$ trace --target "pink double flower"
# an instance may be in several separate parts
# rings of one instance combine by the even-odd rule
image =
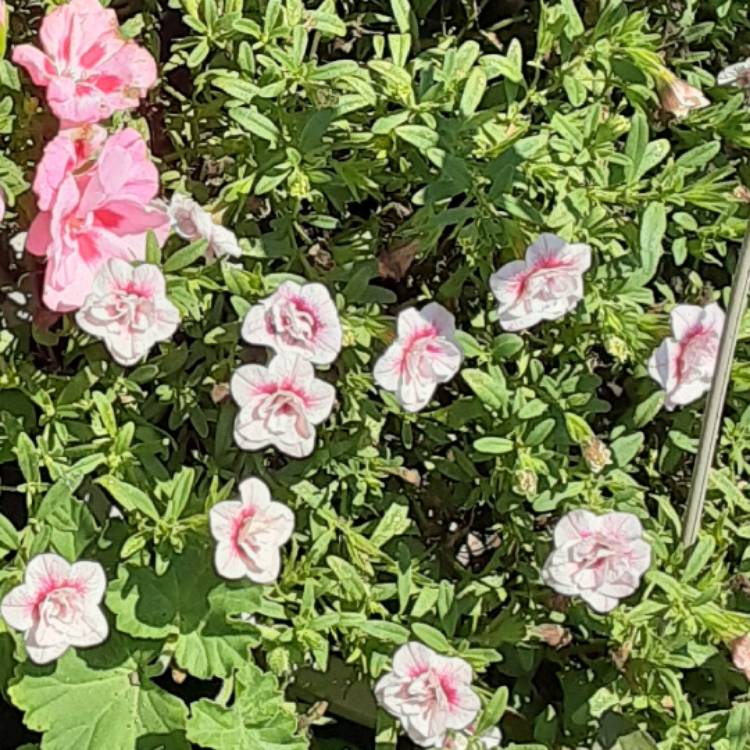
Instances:
[[[157,81],[156,63],[148,51],[120,34],[115,12],[102,7],[99,0],[73,0],[47,14],[39,31],[42,50],[30,44],[15,47],[12,58],[15,63],[25,68],[36,85],[45,88],[50,109],[65,127],[82,124],[93,124],[110,117],[113,113],[138,106],[139,101]]]
[[[169,222],[164,206],[154,201],[159,189],[158,172],[150,160],[145,141],[134,129],[126,129],[108,138],[104,130],[97,126],[62,131],[47,147],[38,168],[33,187],[41,209],[31,226],[27,240],[27,251],[47,259],[43,300],[51,310],[65,312],[79,308],[90,291],[96,271],[109,259],[118,258],[128,261],[141,261],[145,259],[147,232],[152,229],[161,243],[169,233]]]

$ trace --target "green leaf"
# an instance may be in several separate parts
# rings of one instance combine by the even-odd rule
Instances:
[[[636,731],[620,738],[614,746],[613,750],[657,750],[657,744],[647,735],[640,731]]]
[[[254,587],[231,591],[214,574],[210,549],[190,546],[181,555],[174,556],[165,574],[159,577],[151,568],[125,564],[119,566],[117,578],[110,585],[107,597],[107,606],[115,615],[118,630],[140,638],[172,638],[175,642],[175,659],[180,667],[198,678],[225,677],[248,660],[249,649],[257,644],[256,631],[246,624],[229,620],[228,615],[236,613],[237,598],[244,599],[242,611],[253,612],[260,604],[260,590]]]
[[[394,537],[402,535],[411,525],[408,513],[408,506],[393,503],[386,511],[373,532],[370,541],[377,547],[381,548]]]
[[[665,394],[663,391],[656,391],[637,406],[634,411],[633,422],[634,426],[640,428],[652,420],[659,412],[664,404]]]
[[[204,698],[191,704],[191,715],[187,725],[187,737],[193,743],[214,750],[306,750],[308,742],[297,734],[297,717],[289,711],[274,676],[260,671],[254,664],[247,664],[236,674],[234,700],[230,708]]]
[[[475,450],[485,453],[492,454],[502,454],[510,452],[514,450],[515,444],[511,439],[500,437],[483,437],[474,441],[473,446]]]
[[[573,413],[566,413],[565,418],[566,426],[571,439],[575,443],[580,444],[584,444],[590,441],[594,436],[593,432],[585,419]]]
[[[109,492],[116,501],[119,504],[128,512],[140,512],[147,516],[153,520],[158,521],[160,516],[151,499],[141,490],[134,486],[122,481],[111,475],[106,475],[97,479],[96,482]]]
[[[391,0],[391,5],[393,16],[396,21],[400,33],[405,34],[409,32],[410,25],[410,21],[409,21],[411,9],[410,10],[409,0]]]
[[[24,722],[32,731],[44,732],[42,750],[132,750],[137,747],[162,747],[171,750],[189,750],[183,731],[187,717],[187,709],[181,700],[165,692],[139,675],[138,664],[127,652],[118,658],[106,658],[107,668],[90,666],[92,657],[98,652],[110,652],[115,649],[109,644],[93,651],[86,651],[86,661],[71,650],[51,665],[40,667],[27,662],[19,666],[20,679],[8,689],[11,699],[24,713]]]
[[[200,258],[205,257],[206,252],[208,245],[208,241],[204,239],[200,239],[178,250],[169,257],[164,264],[164,271],[169,272],[177,271],[190,265]]]
[[[506,384],[499,370],[494,371],[497,377],[493,378],[489,373],[476,369],[462,369],[461,375],[468,385],[480,399],[484,403],[493,409],[500,409],[507,403],[508,395]]]
[[[412,630],[416,637],[429,647],[441,653],[450,653],[452,649],[450,643],[444,634],[435,628],[425,623],[412,623]]]
[[[162,257],[162,253],[160,245],[155,233],[153,230],[148,230],[146,240],[146,261],[147,263],[159,266],[161,263]]]
[[[253,106],[248,108],[234,108],[229,111],[230,116],[245,130],[269,142],[275,148],[279,135],[279,131],[276,125],[267,117],[259,112],[257,107]]]
[[[369,620],[357,625],[358,629],[371,636],[385,642],[390,643],[401,644],[406,643],[409,637],[409,632],[407,628],[397,623],[384,621]]]
[[[640,244],[640,266],[629,278],[623,288],[624,290],[637,289],[651,280],[656,273],[663,250],[662,242],[666,231],[667,221],[665,205],[661,203],[651,203],[645,210],[641,219],[639,240]]]
[[[499,723],[506,710],[509,696],[508,687],[504,686],[497,689],[481,714],[481,718],[478,724],[476,734],[480,736],[486,731]]]
[[[681,578],[682,583],[688,583],[706,571],[714,554],[716,543],[712,536],[703,535],[696,544],[684,568]]]
[[[433,130],[423,125],[404,124],[395,128],[395,133],[401,138],[424,152],[437,145],[439,139],[438,134]]]
[[[487,77],[481,68],[474,68],[470,74],[466,83],[462,96],[459,107],[461,114],[465,117],[469,117],[473,115],[477,109],[483,98],[487,87]]]
[[[12,551],[17,549],[19,544],[19,538],[17,530],[5,515],[0,514],[0,549],[4,552]]]
[[[638,432],[633,434],[621,436],[611,443],[610,449],[618,467],[624,467],[628,465],[639,452],[644,440],[644,436],[642,432]]]

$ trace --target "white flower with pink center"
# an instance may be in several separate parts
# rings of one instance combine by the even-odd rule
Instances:
[[[316,378],[314,368],[308,360],[285,354],[277,354],[267,367],[252,364],[239,367],[232,377],[230,387],[233,398],[240,407],[235,423],[234,435],[237,445],[244,450],[258,450],[271,444],[288,455],[298,458],[310,455],[314,449],[316,433],[314,428],[330,415],[335,398],[335,389],[329,384]]]
[[[248,312],[242,325],[242,336],[248,343],[271,347],[275,352],[297,355],[318,365],[327,365],[333,362],[341,351],[342,339],[341,327],[336,307],[326,287],[318,283],[298,284],[292,281],[286,281],[270,296],[252,307]]]
[[[115,361],[124,366],[130,366],[143,359],[157,342],[172,338],[181,318],[177,309],[167,298],[165,280],[158,266],[146,264],[135,266],[121,259],[112,259],[105,263],[96,274],[91,291],[75,316],[78,326],[91,335],[102,340]]]
[[[209,514],[211,532],[217,543],[215,551],[215,567],[220,576],[230,579],[248,578],[252,581],[261,584],[270,584],[278,578],[281,565],[280,549],[290,538],[294,528],[294,516],[291,510],[283,504],[272,500],[267,486],[262,480],[253,477],[245,480],[239,484],[240,499],[221,502],[211,508]]]
[[[461,368],[463,353],[455,337],[455,324],[453,315],[437,303],[429,303],[420,310],[410,308],[399,313],[397,324],[397,339],[375,363],[374,376],[376,383],[384,389],[394,393],[399,402],[406,411],[417,412],[429,403],[439,383],[445,383],[452,379]]]
[[[69,647],[88,647],[102,643],[108,636],[108,623],[100,607],[107,585],[104,570],[98,562],[82,561],[71,564],[57,554],[41,554],[33,558],[27,566],[23,584],[12,589],[0,602],[0,614],[9,626],[24,633],[26,650],[30,659],[39,665],[58,659]]]
[[[397,718],[412,741],[423,747],[441,746],[450,730],[464,730],[473,722],[480,708],[480,700],[472,688],[472,670],[469,664],[461,658],[442,656],[420,643],[410,642],[398,649],[394,655],[392,671],[380,678],[375,687],[375,695],[378,702],[388,713]]]
[[[570,512],[559,521],[554,530],[554,549],[546,561],[542,573],[543,581],[559,593],[568,596],[578,595],[595,611],[603,613],[611,611],[621,599],[629,596],[637,590],[641,577],[651,565],[651,547],[643,538],[643,530],[639,519],[630,513],[614,512],[598,515],[582,509]]]
[[[584,296],[583,274],[591,265],[591,249],[587,244],[569,244],[554,234],[544,233],[527,249],[525,259],[509,262],[490,277],[491,290],[499,302],[498,319],[502,328],[508,331],[525,330],[545,320],[557,320],[574,309]]]
[[[669,410],[695,401],[709,390],[717,362],[719,346],[725,319],[724,313],[716,303],[703,307],[688,305],[677,305],[670,314],[673,337],[665,338],[648,361],[648,370],[651,377],[659,383],[666,392],[665,407]]]

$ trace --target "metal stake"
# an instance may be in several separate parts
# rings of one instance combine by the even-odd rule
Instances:
[[[750,287],[750,225],[743,241],[735,274],[724,328],[721,337],[716,367],[705,411],[697,456],[694,467],[683,530],[683,542],[686,547],[692,546],[696,540],[699,533],[710,471],[719,434],[739,328]]]

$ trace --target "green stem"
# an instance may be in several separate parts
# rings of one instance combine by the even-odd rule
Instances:
[[[706,407],[697,457],[694,468],[683,531],[683,542],[686,547],[692,546],[696,540],[699,532],[710,471],[718,438],[739,328],[750,286],[750,228],[749,226],[742,245],[737,267],[735,271],[728,311],[721,339],[716,367]]]

